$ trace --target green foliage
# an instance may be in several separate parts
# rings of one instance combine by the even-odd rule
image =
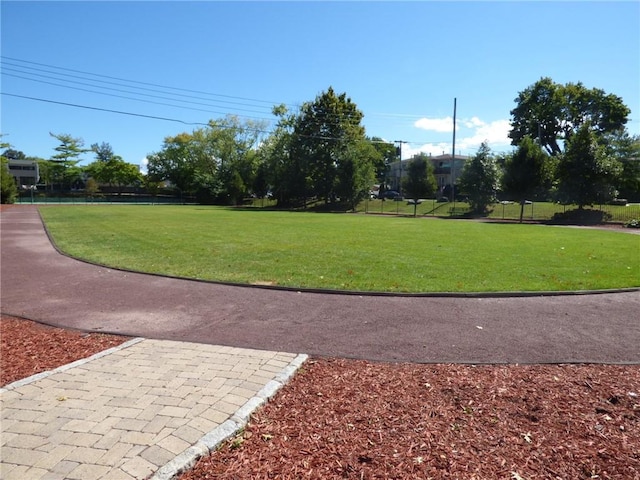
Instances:
[[[581,127],[573,137],[568,141],[565,153],[560,157],[556,171],[556,175],[558,182],[558,197],[564,203],[576,203],[581,209],[586,205],[606,202],[615,196],[615,186],[622,170],[621,164],[607,152],[605,148],[598,143],[598,138],[587,123]]]
[[[465,163],[463,170],[459,179],[459,186],[461,193],[466,194],[469,203],[473,212],[478,213],[485,213],[490,205],[495,201],[498,184],[498,171],[496,161],[492,155],[489,147],[483,142],[474,157]]]
[[[86,195],[90,198],[93,198],[99,194],[100,190],[98,184],[94,178],[89,178],[86,182],[85,187],[85,191]]]
[[[375,179],[374,164],[374,159],[379,158],[379,153],[369,141],[362,140],[347,147],[342,157],[337,169],[337,182],[335,190],[337,195],[342,202],[350,206],[352,210],[356,209],[357,203],[369,195],[370,189]]]
[[[314,101],[305,103],[295,120],[291,137],[290,158],[300,172],[298,178],[304,178],[305,197],[314,196],[324,199],[326,203],[334,200],[337,196],[337,189],[340,173],[356,176],[361,176],[360,170],[371,170],[374,162],[372,152],[361,156],[362,149],[356,146],[365,140],[365,129],[360,123],[364,115],[344,92],[338,96],[330,86],[327,92],[318,95]],[[342,192],[350,199],[357,197],[357,192]],[[346,180],[341,187],[350,184],[355,186],[358,182]]]
[[[617,191],[617,197],[627,199],[632,202],[640,202],[640,135],[630,135],[625,131],[617,131],[606,136],[601,140],[604,144],[608,154],[615,158],[621,165],[621,171],[616,185]]]
[[[10,204],[14,203],[18,193],[16,184],[13,176],[9,173],[8,166],[8,161],[3,155],[0,159],[0,203],[5,204]]]
[[[521,92],[515,100],[518,105],[511,111],[512,119],[512,129],[509,135],[513,145],[518,145],[525,136],[537,139],[550,155],[558,155],[562,152],[561,143],[568,140],[587,122],[594,133],[601,135],[622,129],[627,122],[630,111],[619,96],[607,94],[601,89],[588,89],[580,83],[557,84],[546,76]]]
[[[242,122],[236,117],[228,116],[220,120],[211,120],[206,128],[195,129],[192,133],[182,133],[176,136],[165,138],[162,151],[148,155],[148,174],[155,181],[169,181],[183,193],[197,194],[203,201],[230,204],[240,203],[243,197],[249,194],[257,171],[257,157],[254,150],[263,129],[263,124],[250,121]]]
[[[389,165],[392,163],[400,160],[397,153],[396,147],[393,143],[384,141],[381,137],[372,137],[370,140],[373,146],[379,154],[374,165],[376,178],[380,184],[384,184],[388,175]]]
[[[402,187],[406,197],[413,199],[414,213],[414,217],[417,213],[417,201],[420,199],[432,198],[435,193],[437,186],[433,165],[426,154],[418,154],[412,158],[408,165],[407,174],[403,179]]]
[[[85,171],[98,182],[112,186],[117,186],[119,193],[122,189],[122,187],[139,184],[144,180],[137,166],[126,162],[120,156],[111,154],[112,156],[103,160],[97,160],[86,166]]]
[[[96,155],[96,159],[101,162],[107,162],[112,159],[115,155],[112,148],[110,144],[106,142],[99,144],[95,143],[91,145],[91,149]]]
[[[625,227],[630,228],[634,228],[639,229],[640,227],[640,220],[636,219],[632,219],[632,220],[626,223],[625,222]]]
[[[80,138],[75,138],[68,134],[55,134],[49,133],[61,143],[54,149],[57,153],[50,158],[47,170],[47,174],[52,185],[57,185],[61,190],[69,189],[73,183],[80,179],[83,170],[76,165],[80,162],[79,156],[88,151],[82,148],[85,142]]]
[[[47,226],[58,246],[72,255],[109,265],[143,271],[203,279],[297,287],[400,292],[574,290],[639,286],[640,258],[637,254],[638,238],[633,235],[609,231],[545,227],[530,225],[435,220],[416,221],[412,218],[371,215],[343,215],[231,209],[218,207],[167,206],[159,209],[148,206],[109,206],[48,207],[41,210]]]
[[[520,221],[522,221],[525,200],[532,200],[550,187],[551,183],[551,172],[549,166],[549,158],[542,150],[529,136],[525,136],[514,153],[506,158],[503,169],[502,190],[512,199],[521,203]]]
[[[7,148],[2,154],[3,157],[7,159],[12,159],[21,160],[26,159],[26,155],[21,151],[16,150],[11,148]]]
[[[306,189],[306,181],[299,160],[291,155],[291,147],[293,131],[296,120],[296,116],[288,111],[284,105],[275,106],[272,113],[278,117],[278,122],[274,130],[261,144],[258,154],[262,168],[267,191],[271,191],[279,206],[291,206],[296,200],[304,197]]]

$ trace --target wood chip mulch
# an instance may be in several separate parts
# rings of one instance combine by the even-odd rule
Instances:
[[[640,368],[636,366],[563,365],[549,366],[501,366],[380,364],[357,360],[323,359],[309,361],[284,389],[254,416],[244,431],[183,476],[181,480],[212,479],[396,479],[640,479]]]
[[[451,479],[640,479],[640,366],[590,365],[499,365],[495,366],[386,364],[340,359],[313,359],[306,362],[290,382],[252,418],[246,429],[183,475],[179,480],[224,479]],[[82,358],[127,340],[123,337],[67,331],[3,316],[0,323],[2,384]]]
[[[37,374],[92,355],[125,342],[130,338],[120,336],[67,330],[51,327],[22,319],[10,317],[2,315],[0,319],[0,386]]]

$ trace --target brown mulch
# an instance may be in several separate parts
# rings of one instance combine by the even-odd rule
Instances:
[[[128,340],[128,337],[95,333],[87,333],[56,328],[25,320],[1,315],[0,320],[0,386],[22,379],[41,372],[53,369],[121,344]]]
[[[266,405],[254,415],[244,431],[211,455],[200,460],[195,468],[181,476],[180,480],[221,479],[525,479],[640,479],[640,366],[590,365],[501,365],[497,366],[386,364],[340,359],[313,359],[305,363],[295,377]],[[92,354],[126,340],[127,338],[62,330],[3,316],[0,323],[2,339],[0,354],[3,384]]]
[[[502,366],[379,364],[356,360],[324,360],[310,361],[275,398],[255,415],[243,433],[200,462],[180,479],[327,479],[422,478],[445,479],[639,479],[640,473],[640,368],[636,366],[561,365],[553,366]]]

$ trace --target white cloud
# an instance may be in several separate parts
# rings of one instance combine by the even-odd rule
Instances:
[[[460,149],[469,150],[469,149],[476,150],[480,146],[482,142],[486,142],[491,149],[494,150],[505,147],[510,145],[510,140],[508,136],[511,126],[509,120],[499,120],[488,123],[485,123],[474,117],[477,121],[475,131],[473,135],[464,137],[460,139]],[[458,141],[455,147],[458,148]]]
[[[465,127],[470,128],[482,127],[486,125],[486,123],[482,121],[477,117],[472,117],[471,119],[467,120],[463,120],[462,122]]]
[[[456,123],[456,153],[460,154],[473,155],[477,150],[483,141],[495,152],[504,151],[510,149],[510,140],[508,136],[511,126],[509,120],[498,120],[487,122],[475,116],[467,119],[458,119]],[[452,116],[440,119],[434,119],[422,118],[414,123],[413,127],[434,132],[434,141],[425,143],[419,146],[408,145],[403,147],[403,158],[409,158],[414,154],[421,152],[433,155],[451,154],[452,142],[441,133],[452,133]]]
[[[414,127],[425,130],[430,131],[434,131],[442,133],[449,132],[453,132],[453,121],[452,117],[447,117],[439,119],[422,118],[418,120],[414,123]]]
[[[417,146],[413,146],[412,144],[407,145],[403,145],[402,150],[402,156],[403,160],[408,159],[420,153],[424,153],[432,156],[436,156],[444,154],[451,154],[451,143],[441,142],[439,143],[426,143],[422,145]]]

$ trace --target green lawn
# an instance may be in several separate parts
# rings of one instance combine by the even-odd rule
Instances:
[[[542,291],[604,289],[640,286],[640,236],[617,232],[532,225],[480,223],[482,222],[392,216],[302,213],[198,206],[152,206],[88,205],[84,206],[49,206],[39,208],[47,227],[59,248],[76,257],[116,267],[193,278],[255,284],[392,292],[453,292]]]

